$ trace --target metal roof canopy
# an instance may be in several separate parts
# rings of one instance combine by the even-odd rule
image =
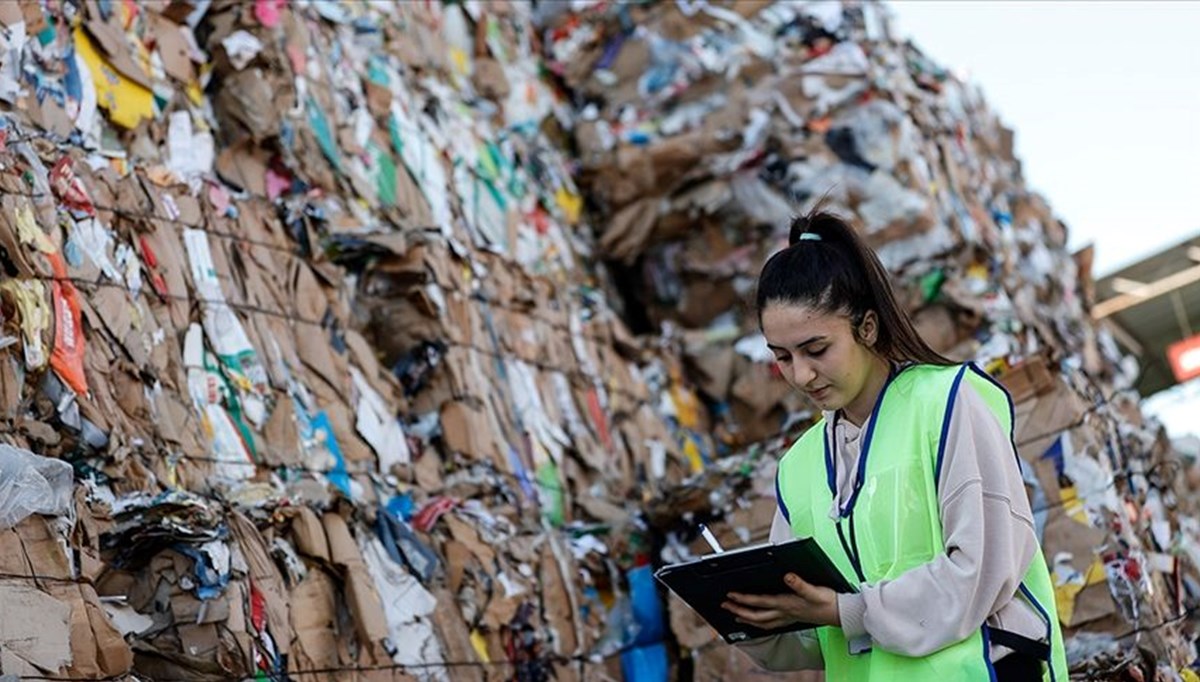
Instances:
[[[1093,317],[1109,327],[1118,343],[1139,357],[1142,369],[1136,388],[1142,396],[1146,397],[1175,385],[1176,381],[1167,361],[1166,346],[1200,332],[1200,234],[1098,280],[1095,289],[1097,303],[1093,310]]]

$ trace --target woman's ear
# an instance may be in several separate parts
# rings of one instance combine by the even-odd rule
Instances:
[[[874,310],[869,310],[864,314],[863,319],[856,330],[858,338],[862,344],[868,347],[873,347],[878,339],[879,327],[878,316]]]

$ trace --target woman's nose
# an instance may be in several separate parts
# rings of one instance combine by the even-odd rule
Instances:
[[[793,361],[793,380],[796,386],[802,389],[810,384],[817,374],[809,363],[798,360]]]

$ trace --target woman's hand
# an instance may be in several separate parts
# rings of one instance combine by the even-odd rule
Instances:
[[[789,573],[783,582],[792,592],[776,595],[750,595],[731,592],[727,594],[727,600],[721,607],[737,616],[737,621],[763,629],[772,629],[798,623],[841,626],[835,590],[807,583],[794,573]]]

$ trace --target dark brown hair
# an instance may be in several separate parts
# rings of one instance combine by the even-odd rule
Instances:
[[[868,311],[875,311],[879,322],[879,332],[872,350],[885,359],[899,363],[914,362],[923,364],[950,365],[954,363],[933,350],[917,333],[907,312],[897,301],[885,269],[874,252],[859,236],[850,224],[840,216],[816,208],[808,214],[794,218],[790,229],[789,246],[768,259],[758,278],[756,306],[761,328],[762,312],[771,303],[804,305],[828,314],[840,314],[848,316],[857,339],[859,327]]]

